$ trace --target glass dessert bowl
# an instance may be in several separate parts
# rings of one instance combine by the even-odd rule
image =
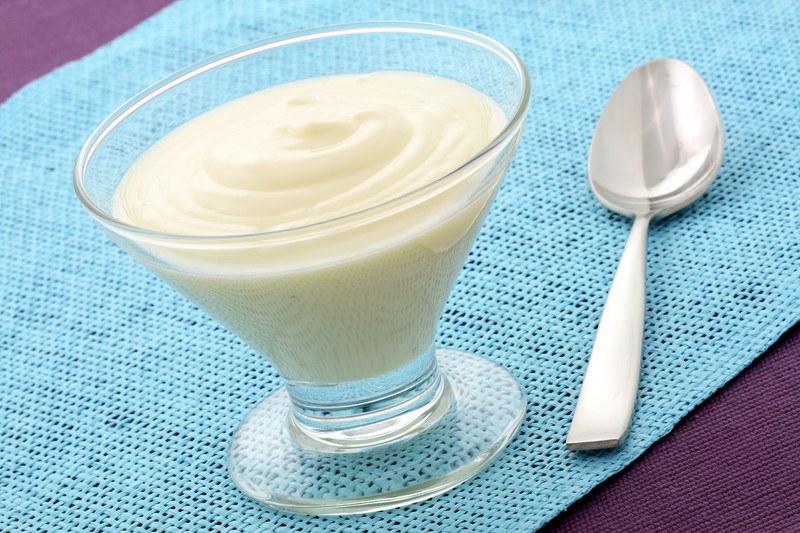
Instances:
[[[80,152],[75,169],[75,190],[88,211],[117,243],[150,270],[236,334],[272,363],[286,384],[259,403],[235,431],[228,452],[228,467],[235,484],[251,498],[281,510],[311,514],[348,514],[392,508],[435,496],[475,475],[497,456],[517,431],[525,413],[525,396],[511,374],[486,358],[434,346],[434,335],[447,298],[520,141],[530,96],[529,79],[521,60],[498,41],[468,31],[422,23],[363,23],[287,34],[219,54],[173,75],[134,97],[100,124]],[[460,82],[490,99],[500,111],[498,133],[455,169],[396,196],[313,222],[265,231],[209,235],[155,231],[119,215],[117,195],[132,165],[161,139],[215,108],[273,86],[334,75],[365,74],[382,71],[421,73]]]

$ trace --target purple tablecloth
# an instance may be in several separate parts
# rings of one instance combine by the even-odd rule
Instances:
[[[556,532],[615,531],[651,532],[660,531],[714,532],[727,531],[758,532],[765,531],[800,532],[800,464],[797,437],[800,432],[800,326],[795,326],[746,370],[678,424],[672,432],[621,473],[598,487],[552,522],[545,530]]]
[[[800,448],[794,435],[800,434],[800,327],[795,327],[745,372],[690,415],[665,438],[622,473],[604,483],[545,528],[552,531],[800,531],[800,462],[795,454]],[[5,0],[0,3],[0,102],[31,80],[89,52],[122,33],[167,4],[171,0],[66,0],[55,2],[44,0]]]

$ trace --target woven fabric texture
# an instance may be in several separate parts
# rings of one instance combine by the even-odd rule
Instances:
[[[6,193],[1,195],[0,286],[0,391],[1,529],[181,529],[350,531],[404,529],[423,531],[475,530],[526,531],[537,528],[591,488],[629,463],[707,396],[739,372],[799,318],[800,219],[795,206],[800,187],[800,90],[795,79],[800,69],[800,15],[795,3],[593,3],[451,2],[446,3],[236,2],[184,1],[170,7],[106,47],[27,86],[0,108],[0,178]],[[373,515],[338,518],[297,517],[272,511],[246,499],[232,484],[225,469],[225,445],[240,419],[259,399],[279,386],[276,374],[266,362],[119,250],[84,213],[71,189],[71,168],[78,149],[95,125],[133,93],[174,70],[221,49],[292,29],[367,19],[426,20],[470,28],[494,36],[518,51],[530,69],[535,91],[528,127],[512,168],[451,298],[440,328],[439,344],[488,356],[508,368],[523,384],[529,400],[528,417],[508,450],[475,479],[431,501]],[[570,454],[563,443],[601,307],[630,223],[596,203],[585,180],[585,160],[595,121],[615,85],[638,63],[660,56],[682,57],[704,75],[717,99],[727,129],[726,159],[717,184],[695,205],[653,227],[650,239],[648,294],[641,389],[630,437],[621,449],[598,453]]]

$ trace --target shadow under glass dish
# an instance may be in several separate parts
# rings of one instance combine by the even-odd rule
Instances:
[[[475,475],[501,451],[516,432],[525,413],[525,396],[510,373],[485,358],[433,346],[436,327],[448,296],[520,140],[529,101],[529,80],[524,66],[510,50],[492,39],[464,30],[419,23],[368,23],[297,32],[250,44],[216,56],[173,75],[141,93],[105,120],[87,142],[76,161],[75,188],[86,208],[121,247],[253,347],[274,365],[286,384],[255,406],[235,432],[228,453],[228,468],[235,483],[247,496],[282,510],[312,514],[347,514],[392,508],[435,496]],[[383,70],[409,70],[455,79],[493,98],[508,118],[503,130],[487,147],[459,169],[399,198],[346,216],[303,227],[250,235],[192,236],[163,234],[128,225],[112,217],[112,197],[125,172],[143,151],[181,124],[230,100],[279,84],[326,75],[375,72]],[[407,220],[425,221],[409,228]],[[321,326],[334,320],[336,328]]]

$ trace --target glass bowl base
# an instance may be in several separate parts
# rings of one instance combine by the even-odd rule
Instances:
[[[290,435],[287,419],[291,405],[286,390],[282,387],[261,401],[247,416],[233,435],[228,454],[228,469],[235,484],[249,497],[261,503],[284,511],[314,515],[336,515],[373,512],[403,506],[436,496],[470,479],[487,466],[504,448],[517,431],[525,414],[526,398],[518,383],[508,371],[487,359],[470,354],[447,349],[436,349],[438,367],[449,383],[453,396],[451,407],[434,425],[412,438],[355,453],[323,453],[302,447]]]

